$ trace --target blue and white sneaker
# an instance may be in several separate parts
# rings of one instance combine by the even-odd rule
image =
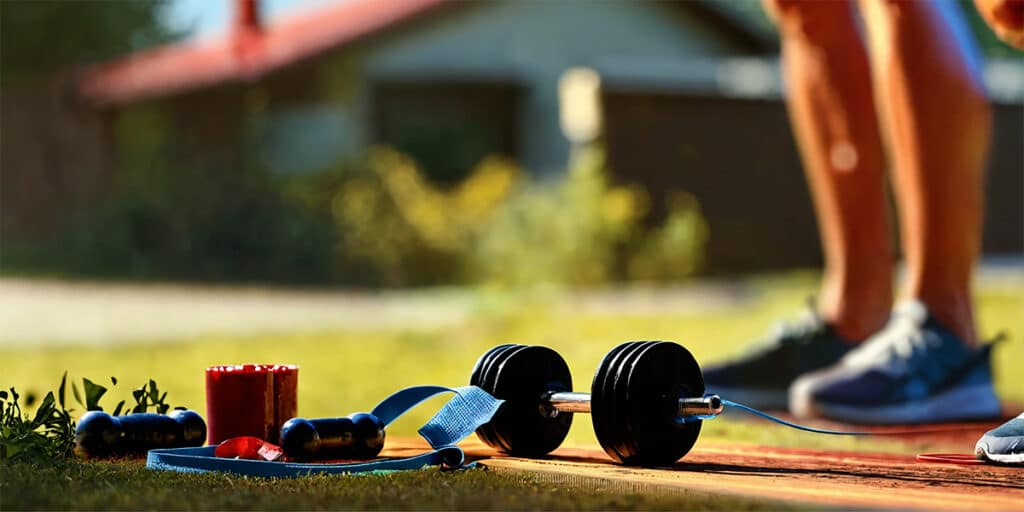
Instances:
[[[998,427],[985,433],[977,443],[975,449],[975,454],[978,459],[1003,464],[1024,464],[1024,413]]]
[[[992,384],[990,355],[991,343],[975,350],[966,347],[959,337],[936,322],[921,302],[907,302],[896,307],[887,326],[845,355],[835,366],[796,378],[790,389],[790,408],[799,417],[821,417],[853,423],[878,424],[909,424],[998,418],[1002,410]]]
[[[707,392],[717,394],[759,409],[776,409],[785,410],[789,408],[789,388],[798,377],[809,372],[832,366],[845,354],[858,345],[838,334],[835,328],[824,321],[810,303],[808,309],[796,322],[780,323],[767,337],[752,345],[741,356],[704,368],[703,377]]]

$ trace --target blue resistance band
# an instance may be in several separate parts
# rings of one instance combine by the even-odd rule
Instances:
[[[276,462],[215,457],[216,446],[149,450],[147,457],[147,468],[195,473],[224,472],[247,476],[266,477],[294,477],[312,474],[347,474],[419,469],[429,466],[456,468],[466,467],[464,451],[455,444],[468,436],[492,418],[503,402],[475,386],[452,388],[437,386],[418,386],[400,390],[385,399],[373,409],[372,413],[386,425],[429,398],[446,393],[454,393],[453,397],[419,430],[419,434],[431,445],[432,451],[411,457],[387,459],[356,463],[320,464]]]
[[[249,476],[272,477],[293,477],[311,474],[346,474],[421,469],[428,466],[439,466],[456,469],[465,467],[465,453],[455,444],[467,437],[493,417],[504,401],[494,397],[479,387],[471,386],[452,388],[440,386],[417,386],[401,390],[389,396],[374,408],[372,413],[387,425],[424,401],[440,394],[451,393],[455,395],[417,432],[431,445],[432,451],[411,457],[384,459],[366,462],[335,464],[292,463],[222,458],[214,456],[215,446],[192,448],[164,449],[149,450],[147,460],[147,468],[188,472],[225,472]],[[722,404],[791,428],[818,434],[855,436],[917,434],[922,431],[891,432],[841,431],[810,427],[791,422],[737,402],[722,399]],[[681,420],[710,419],[714,416],[693,416]]]
[[[754,415],[777,423],[792,428],[813,433],[832,435],[847,435],[854,436],[877,435],[877,433],[862,431],[840,431],[810,427],[787,421],[764,412],[748,406],[735,402],[726,399],[722,399],[722,404],[726,406],[733,407]],[[920,433],[918,432],[909,432],[912,433]]]

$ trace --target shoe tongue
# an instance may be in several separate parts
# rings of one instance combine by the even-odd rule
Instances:
[[[930,315],[925,304],[916,300],[905,300],[896,305],[893,310],[892,316],[895,318],[900,318],[911,322],[916,325],[921,326],[927,322]]]
[[[894,355],[893,349],[894,345],[905,345],[905,340],[919,331],[927,321],[929,315],[926,306],[918,301],[903,301],[894,307],[888,323],[883,329],[867,339],[857,348],[847,355],[844,361],[848,365],[863,367],[877,365],[882,362],[890,360]],[[907,348],[897,352],[906,352]]]

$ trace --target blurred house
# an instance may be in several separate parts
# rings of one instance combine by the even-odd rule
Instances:
[[[416,157],[436,178],[457,177],[488,153],[502,153],[519,158],[527,168],[543,172],[564,168],[569,145],[559,129],[557,80],[569,66],[592,65],[604,59],[676,58],[738,55],[770,51],[774,42],[716,7],[714,2],[649,3],[624,0],[585,2],[571,0],[454,2],[441,0],[348,1],[305,11],[271,23],[261,19],[256,0],[237,1],[235,26],[222,38],[154,49],[87,71],[80,91],[95,105],[122,112],[163,104],[183,130],[214,130],[205,141],[217,146],[257,117],[265,162],[277,171],[296,172],[321,167],[377,141],[392,144]]]
[[[540,1],[350,0],[313,8],[274,20],[262,20],[257,0],[237,0],[234,24],[221,36],[154,48],[84,70],[75,86],[78,103],[54,114],[76,119],[71,154],[84,156],[63,159],[63,170],[40,173],[39,190],[3,196],[19,212],[48,211],[63,200],[52,182],[87,182],[93,191],[116,186],[108,167],[125,161],[145,167],[153,148],[174,148],[175,165],[195,165],[216,172],[231,172],[256,165],[280,174],[319,170],[374,143],[390,144],[415,157],[436,181],[455,182],[486,154],[506,154],[541,175],[564,169],[572,147],[561,126],[559,80],[569,68],[590,68],[600,77],[603,140],[618,179],[646,184],[659,202],[670,189],[685,189],[700,199],[712,231],[708,257],[713,272],[808,266],[821,261],[813,216],[780,96],[774,36],[718,1],[659,2],[550,0]],[[1020,145],[1024,128],[1024,85],[1018,84],[999,105],[985,249],[995,252],[1024,252]],[[5,226],[5,232],[32,232],[47,224],[27,212]],[[7,139],[3,168],[32,174],[32,165],[8,165],[20,157]]]

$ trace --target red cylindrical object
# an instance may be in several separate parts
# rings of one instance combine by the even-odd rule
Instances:
[[[206,385],[208,444],[215,445],[233,437],[250,436],[276,443],[282,423],[297,414],[297,367],[290,365],[271,365],[247,364],[214,366],[206,369]]]
[[[274,424],[266,439],[271,443],[275,444],[279,443],[279,436],[281,428],[286,421],[297,416],[297,391],[298,367],[294,365],[274,365],[271,369],[273,376],[274,418]]]

